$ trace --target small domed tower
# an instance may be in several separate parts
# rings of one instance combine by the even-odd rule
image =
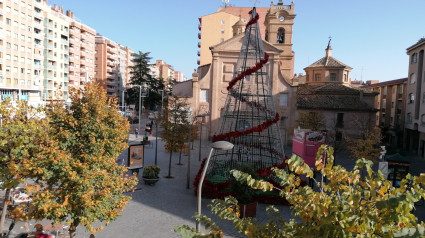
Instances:
[[[245,24],[242,20],[240,16],[240,18],[238,22],[237,22],[232,26],[233,30],[233,36],[235,36],[243,33],[244,32]]]

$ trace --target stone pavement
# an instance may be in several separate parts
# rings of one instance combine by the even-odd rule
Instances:
[[[164,142],[158,138],[157,157],[158,165],[161,169],[160,176],[160,180],[153,186],[149,186],[144,184],[141,178],[141,171],[138,176],[140,180],[137,190],[127,194],[133,198],[128,204],[121,216],[107,226],[102,231],[95,233],[96,237],[109,238],[122,237],[165,238],[170,238],[179,237],[173,230],[175,226],[187,224],[191,227],[195,227],[195,222],[192,217],[196,210],[196,197],[194,193],[192,182],[200,166],[199,155],[199,141],[195,141],[193,148],[190,151],[190,157],[182,155],[181,159],[182,165],[177,165],[179,158],[179,153],[173,153],[171,165],[171,171],[172,179],[167,179],[170,153],[164,152]],[[207,215],[212,218],[223,230],[226,237],[244,237],[237,232],[229,222],[221,220],[211,215],[210,210],[207,206],[212,201],[209,199],[202,199],[202,213]],[[155,129],[152,136],[149,136],[149,140],[152,141],[152,146],[145,147],[145,165],[149,165],[154,164],[156,143],[155,142]],[[425,162],[418,157],[411,156],[412,162],[412,166],[411,170],[415,174],[425,170]],[[346,154],[343,153],[336,156],[336,162],[350,168],[354,165],[354,160],[348,159]],[[266,222],[268,217],[265,213],[266,204],[259,204],[257,211],[257,218],[259,222]],[[202,141],[202,159],[208,155],[211,142]],[[291,218],[290,212],[290,208],[286,206],[278,206],[285,219]],[[83,238],[89,237],[90,233],[86,232],[83,227],[78,227],[76,238]],[[141,134],[137,139],[134,134],[130,134],[129,137],[129,144],[138,144],[142,138]],[[118,163],[125,163],[129,152],[125,149],[118,158]],[[24,223],[17,223],[13,231],[14,235],[24,231]],[[417,215],[423,220],[425,212],[425,205],[418,209]],[[141,131],[143,135],[144,127],[148,120],[146,119],[141,122]],[[187,187],[187,181],[188,168],[190,168],[189,189]],[[291,149],[287,148],[285,152],[288,156],[291,154]],[[34,222],[30,221],[30,229],[33,230]],[[132,133],[137,125],[132,125]],[[187,166],[190,159],[190,167]]]

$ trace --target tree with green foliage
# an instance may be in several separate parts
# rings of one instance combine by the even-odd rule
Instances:
[[[129,127],[129,123],[117,112],[115,99],[108,98],[105,91],[96,83],[88,83],[83,90],[71,91],[72,105],[68,108],[60,104],[50,105],[46,111],[50,123],[48,133],[53,140],[57,141],[59,150],[63,152],[63,156],[43,158],[37,161],[35,165],[39,170],[37,177],[40,190],[32,196],[31,211],[28,217],[36,220],[47,219],[57,222],[68,222],[70,226],[69,231],[70,237],[74,237],[76,228],[81,225],[93,232],[100,230],[102,226],[94,228],[93,223],[98,222],[109,223],[118,216],[132,197],[123,195],[123,193],[129,191],[138,183],[135,176],[128,177],[126,167],[117,164],[116,159],[121,152],[128,147],[127,142]]]
[[[322,129],[323,127],[324,119],[323,115],[319,112],[299,112],[298,117],[298,119],[296,121],[298,126],[304,129],[310,129],[313,131],[318,131]]]
[[[380,145],[382,141],[382,136],[381,132],[379,128],[375,128],[368,130],[362,130],[360,135],[356,138],[352,138],[344,137],[347,142],[347,148],[351,153],[354,158],[364,158],[373,162],[377,162],[380,155],[381,150]]]
[[[130,85],[141,85],[146,84],[149,89],[149,93],[148,97],[144,98],[144,104],[146,108],[155,109],[161,102],[162,98],[162,94],[160,90],[164,90],[164,80],[161,78],[157,78],[153,76],[150,67],[149,63],[151,59],[149,56],[150,52],[142,53],[144,52],[139,51],[139,53],[133,53],[133,61],[134,65],[130,67],[130,72],[131,76],[130,81]],[[134,104],[138,106],[138,101],[140,87],[134,87],[129,89],[128,88],[127,98],[128,104]]]
[[[316,182],[320,189],[317,191],[307,186],[300,186],[301,180],[300,175],[313,178],[313,170],[299,157],[294,155],[287,161],[290,172],[283,169],[275,169],[274,174],[281,179],[281,185],[286,186],[282,189],[278,189],[268,182],[254,179],[248,174],[234,170],[230,171],[237,181],[248,183],[252,188],[267,191],[275,189],[292,204],[291,209],[293,216],[299,218],[287,221],[281,217],[277,208],[271,205],[267,209],[270,219],[265,223],[259,224],[256,219],[246,218],[239,218],[239,212],[236,199],[228,197],[224,200],[214,200],[211,206],[212,212],[221,218],[231,221],[238,231],[248,237],[262,238],[297,237],[420,237],[425,235],[425,224],[417,219],[412,213],[415,202],[425,195],[425,174],[415,177],[409,175],[401,181],[399,188],[393,187],[391,182],[384,179],[381,171],[375,172],[371,169],[373,162],[365,159],[359,159],[351,172],[340,166],[333,166],[333,148],[324,144],[318,151],[316,159],[316,170],[320,172],[322,178]],[[196,233],[195,229],[185,225],[176,227],[175,231],[184,237],[222,237],[222,231],[212,220],[205,216],[194,216],[203,223],[209,231],[209,234]],[[364,168],[367,172],[363,179],[360,172]]]
[[[172,95],[168,97],[168,102],[164,112],[163,116],[160,120],[160,124],[163,129],[160,133],[161,137],[165,142],[165,149],[170,152],[168,173],[167,177],[172,179],[171,172],[171,164],[173,151],[174,152],[180,151],[183,147],[185,142],[190,141],[191,130],[190,130],[192,126],[191,121],[191,115],[187,101],[183,98],[180,98]]]
[[[6,189],[0,222],[0,231],[3,231],[4,223],[9,203],[6,199],[9,195],[12,189],[23,183],[30,178],[34,178],[43,174],[43,168],[38,167],[38,161],[43,160],[53,160],[57,157],[67,157],[58,148],[56,143],[49,137],[48,130],[49,124],[45,114],[41,108],[34,108],[28,105],[26,101],[19,101],[16,103],[7,100],[0,102],[0,189]],[[26,214],[20,214],[21,217]]]

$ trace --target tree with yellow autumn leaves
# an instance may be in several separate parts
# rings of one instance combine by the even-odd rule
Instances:
[[[288,159],[289,172],[283,169],[274,169],[274,173],[281,181],[282,189],[277,188],[268,182],[254,179],[248,174],[233,170],[230,172],[238,181],[248,183],[252,188],[265,191],[276,190],[292,204],[291,209],[293,216],[299,218],[287,221],[281,217],[277,208],[273,206],[268,206],[267,211],[270,217],[267,221],[260,224],[254,218],[238,218],[239,209],[235,198],[229,196],[224,200],[215,199],[211,206],[212,212],[221,218],[231,221],[238,231],[248,237],[262,238],[297,237],[423,237],[425,233],[425,224],[417,219],[412,213],[416,201],[425,196],[425,174],[416,177],[409,175],[401,181],[399,188],[392,187],[392,182],[384,179],[380,171],[376,172],[372,170],[372,161],[365,159],[359,159],[351,172],[338,165],[334,166],[333,148],[324,144],[318,151],[316,159],[316,170],[320,172],[321,176],[316,182],[318,189],[313,189],[308,186],[300,186],[302,175],[313,179],[313,171],[301,158],[295,155]],[[196,233],[195,229],[185,225],[174,228],[183,237],[223,237],[223,233],[217,225],[207,216],[194,216],[201,221],[209,231],[208,233]],[[361,176],[361,172],[364,168],[367,172],[365,176]]]
[[[116,163],[116,159],[121,152],[127,148],[129,125],[126,119],[120,116],[116,108],[115,99],[109,99],[105,91],[96,83],[88,83],[82,91],[72,91],[70,96],[72,103],[69,107],[59,104],[51,104],[44,111],[44,118],[37,121],[20,121],[22,128],[9,132],[19,135],[23,134],[18,130],[28,130],[27,135],[22,135],[21,141],[30,140],[35,146],[26,145],[20,152],[21,160],[12,162],[18,158],[14,153],[6,158],[0,157],[1,162],[5,161],[7,170],[16,181],[10,184],[10,189],[29,178],[38,185],[38,190],[32,191],[30,211],[21,215],[26,219],[49,219],[56,223],[61,222],[66,222],[70,224],[70,237],[74,237],[76,228],[80,225],[93,232],[102,229],[102,225],[95,228],[92,224],[99,221],[106,224],[118,217],[131,197],[125,196],[123,192],[130,191],[137,183],[137,178],[125,176],[127,168]],[[15,127],[12,122],[6,126],[3,122],[1,141],[12,143],[3,130]],[[7,173],[0,175],[3,182]],[[6,108],[1,114],[8,112]],[[17,146],[15,141],[12,148]]]

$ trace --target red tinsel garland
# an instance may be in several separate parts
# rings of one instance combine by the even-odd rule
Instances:
[[[231,191],[227,190],[230,184],[230,179],[219,183],[214,183],[205,178],[203,183],[202,196],[212,198],[217,198],[222,199],[225,197],[230,195],[235,196],[235,194]],[[283,163],[272,166],[265,168],[259,169],[255,172],[260,178],[271,183],[275,187],[281,189],[285,188],[278,182],[269,176],[273,174],[272,168],[284,169],[287,165],[284,161]],[[265,194],[255,195],[254,200],[262,203],[269,204],[274,204],[291,205],[286,199],[281,197],[276,193],[276,195]],[[194,188],[194,194],[197,195],[198,186],[202,171],[205,165],[206,158],[204,158],[199,169],[197,174],[193,182]],[[305,186],[307,183],[303,179],[300,186]]]

